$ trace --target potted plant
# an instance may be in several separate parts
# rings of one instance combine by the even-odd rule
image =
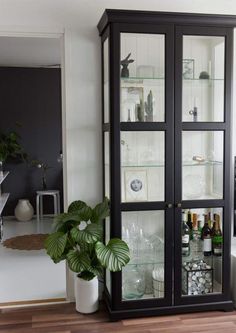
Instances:
[[[82,201],[75,201],[70,204],[67,212],[57,216],[55,222],[55,232],[49,235],[45,242],[45,246],[47,253],[55,263],[66,260],[70,269],[77,274],[75,285],[76,311],[83,313],[90,313],[95,312],[98,308],[98,276],[102,275],[105,267],[113,272],[119,271],[130,261],[129,249],[126,243],[118,238],[113,238],[106,244],[102,241],[103,237],[103,221],[109,214],[109,202],[107,198],[102,202],[92,208]]]
[[[19,142],[20,137],[16,132],[12,131],[8,133],[4,133],[0,131],[0,173],[4,172],[3,171],[3,163],[9,158],[19,158],[22,160],[24,160],[26,156]]]
[[[53,167],[51,167],[46,163],[36,159],[37,160],[32,160],[30,163],[31,166],[36,167],[41,170],[42,187],[43,190],[47,190],[47,171],[52,168]]]

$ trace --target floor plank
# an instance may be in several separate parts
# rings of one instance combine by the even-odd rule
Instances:
[[[0,310],[0,333],[112,333],[204,333],[236,333],[236,311],[230,312],[216,311],[187,314],[150,317],[124,320],[115,322],[111,322],[105,309],[102,303],[100,309],[96,314],[86,315],[80,314],[76,312],[74,302],[67,304],[56,304],[44,306],[39,306],[24,308],[9,308]]]

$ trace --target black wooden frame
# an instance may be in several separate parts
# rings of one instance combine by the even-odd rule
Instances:
[[[146,315],[194,311],[209,309],[221,309],[228,310],[232,309],[232,302],[230,296],[230,225],[231,212],[232,202],[230,189],[232,172],[230,163],[231,145],[231,99],[233,26],[236,26],[236,16],[171,13],[161,13],[134,11],[106,10],[98,26],[103,41],[109,36],[110,96],[110,124],[103,124],[103,132],[110,131],[110,172],[111,226],[110,237],[121,237],[121,211],[128,211],[165,210],[165,299],[150,299],[130,301],[122,301],[122,272],[111,273],[111,296],[105,287],[105,298],[111,317],[116,319]],[[119,93],[120,81],[120,33],[165,34],[165,62],[166,66],[165,81],[165,108],[166,112],[165,123],[126,123],[120,122],[120,97]],[[194,35],[225,36],[225,118],[223,123],[215,122],[182,123],[182,68],[182,35]],[[175,221],[181,221],[181,208],[206,208],[210,207],[222,207],[224,215],[224,231],[223,274],[223,293],[199,296],[181,296],[181,224]],[[165,175],[165,202],[125,203],[121,203],[120,172],[120,131],[161,131],[165,131],[165,158],[166,162]],[[182,130],[200,131],[215,130],[224,131],[224,196],[222,200],[189,200],[182,201],[181,194],[182,183],[181,178],[182,168],[181,164]],[[174,157],[175,163],[175,169],[170,166]],[[167,208],[167,204],[173,204],[172,208]],[[183,207],[176,207],[179,202]],[[174,283],[171,276],[175,276]]]

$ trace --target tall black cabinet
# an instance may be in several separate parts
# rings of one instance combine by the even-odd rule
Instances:
[[[231,175],[231,111],[233,36],[233,29],[236,24],[236,17],[231,16],[116,10],[106,10],[97,26],[102,40],[102,63],[104,195],[110,198],[111,214],[106,220],[105,238],[121,237],[129,244],[131,255],[130,263],[119,273],[106,272],[105,287],[105,299],[112,319],[182,312],[219,309],[232,310],[233,306],[230,297],[230,229],[232,214],[231,186],[233,182]],[[202,240],[201,230],[205,221],[213,231]],[[183,219],[188,219],[189,232],[183,233]],[[217,233],[213,230],[216,225]]]

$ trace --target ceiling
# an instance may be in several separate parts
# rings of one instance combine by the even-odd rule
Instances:
[[[61,47],[59,38],[49,38],[27,37],[0,37],[0,66],[15,67],[59,67],[61,62],[60,55]]]

